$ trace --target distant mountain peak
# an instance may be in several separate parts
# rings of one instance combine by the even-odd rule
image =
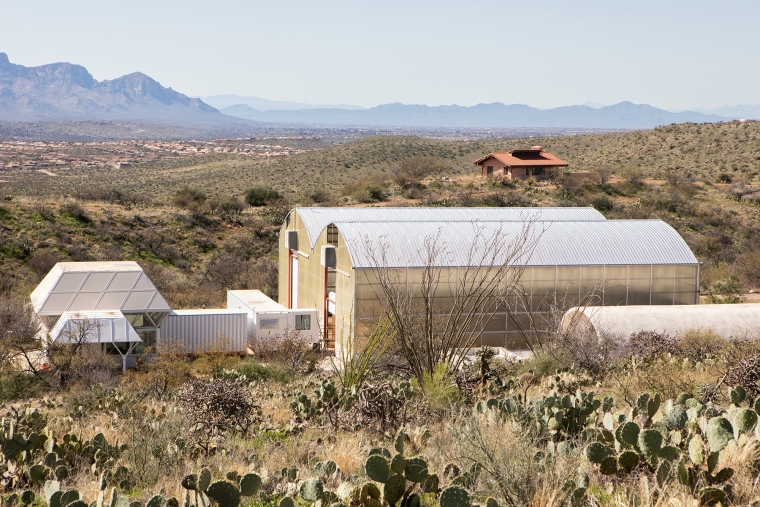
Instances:
[[[7,54],[0,52],[0,120],[25,121],[59,119],[104,119],[123,120],[127,119],[201,121],[228,121],[216,109],[196,98],[191,98],[163,85],[144,73],[136,72],[110,80],[98,82],[85,67],[67,62],[53,63],[36,67],[28,67],[10,63]]]

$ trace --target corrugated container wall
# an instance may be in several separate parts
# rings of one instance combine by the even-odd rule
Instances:
[[[181,310],[171,312],[161,325],[158,347],[160,352],[199,353],[217,352],[246,353],[248,345],[248,314],[243,311],[235,311]]]

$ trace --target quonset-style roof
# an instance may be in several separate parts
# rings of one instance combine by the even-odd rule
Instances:
[[[626,340],[634,333],[642,331],[653,331],[676,337],[690,329],[710,329],[724,337],[743,338],[747,336],[756,336],[760,328],[760,304],[736,304],[734,305],[694,305],[616,306],[573,308],[568,311],[563,318],[561,326],[565,330],[585,327],[598,336],[617,336]]]
[[[660,220],[607,220],[590,222],[536,222],[531,226],[531,233],[537,241],[530,257],[516,260],[515,265],[537,266],[688,264],[693,265],[699,263],[684,240],[672,227]],[[398,267],[396,268],[426,266],[425,238],[439,237],[439,244],[447,246],[448,254],[442,257],[441,266],[467,266],[470,262],[470,250],[473,243],[482,244],[496,234],[504,234],[505,251],[500,264],[508,259],[510,239],[520,237],[525,225],[520,222],[490,222],[476,223],[454,222],[423,222],[405,223],[401,228],[397,222],[374,223],[338,222],[336,226],[346,242],[355,268]],[[381,245],[385,245],[386,266],[377,266],[370,257],[380,255]]]
[[[75,342],[80,341],[84,343],[108,343],[141,342],[139,335],[120,311],[89,311],[85,312],[64,312],[49,334],[54,342]]]
[[[520,222],[528,220],[543,221],[604,221],[605,217],[592,207],[539,207],[528,208],[524,207],[504,208],[469,207],[447,207],[443,208],[423,207],[370,207],[368,208],[296,208],[289,213],[297,212],[305,224],[312,249],[320,234],[329,224],[337,222],[356,222],[363,223],[386,222],[477,222]]]
[[[147,275],[136,262],[127,261],[117,262],[64,262],[56,264],[32,293],[31,299],[34,310],[38,315],[60,315],[68,311],[81,312],[97,310],[120,310],[124,312],[158,312],[171,310],[168,304]]]

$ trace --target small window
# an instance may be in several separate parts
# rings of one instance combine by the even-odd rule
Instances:
[[[310,315],[306,314],[307,315],[295,315],[295,325],[297,330],[310,330]]]
[[[328,244],[337,247],[338,245],[338,229],[334,224],[330,224],[327,228],[326,240]]]
[[[267,330],[278,330],[279,328],[279,319],[261,319],[260,324],[260,329]]]

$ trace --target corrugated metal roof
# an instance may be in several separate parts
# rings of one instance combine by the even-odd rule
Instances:
[[[697,260],[683,239],[672,227],[660,220],[607,220],[587,222],[537,222],[531,225],[531,234],[536,243],[531,255],[514,264],[532,266],[583,265],[697,264]],[[401,267],[424,266],[426,262],[425,238],[439,237],[439,244],[445,245],[447,254],[441,258],[440,266],[466,266],[479,257],[470,255],[471,245],[478,244],[483,252],[485,242],[498,234],[503,235],[504,255],[498,263],[504,262],[511,250],[509,243],[520,236],[525,224],[518,222],[492,222],[474,223],[452,222],[419,222],[405,223],[401,228],[397,222],[371,223],[339,222],[335,224],[348,245],[354,267],[359,268],[378,267],[371,259],[373,249],[378,256],[381,245],[385,245],[387,267]]]
[[[504,208],[470,207],[368,207],[364,208],[296,208],[290,212],[296,212],[300,215],[307,229],[312,249],[321,233],[329,224],[336,222],[359,222],[364,223],[389,222],[498,222],[534,220],[539,221],[604,221],[605,217],[592,207],[536,207],[528,208],[524,207]]]

